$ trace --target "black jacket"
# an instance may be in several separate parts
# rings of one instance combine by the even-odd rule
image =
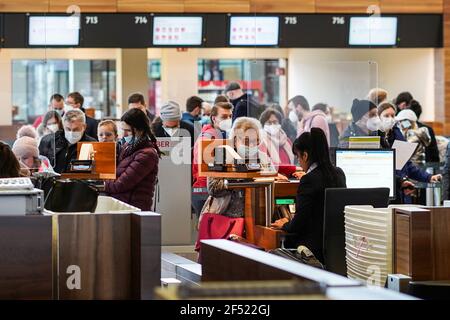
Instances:
[[[336,168],[336,172],[338,178],[335,184],[331,185],[330,177],[324,174],[318,167],[302,177],[297,191],[296,200],[296,213],[292,220],[284,225],[282,229],[289,233],[296,234],[289,237],[286,246],[294,248],[300,245],[308,247],[321,262],[324,263],[323,252],[323,236],[325,189],[333,187],[346,187],[346,180],[344,172],[340,168]]]
[[[69,145],[68,141],[65,138],[63,129],[53,134],[50,134],[43,137],[39,145],[39,149],[40,155],[46,156],[50,161],[51,164],[56,172],[61,173],[67,171],[71,160],[76,159],[77,153],[77,144]],[[89,136],[85,132],[80,141],[95,142],[96,140]]]
[[[263,108],[255,101],[253,97],[247,94],[245,94],[240,97],[231,101],[234,107],[232,114],[232,122],[234,123],[235,120],[240,117],[252,117],[258,119],[263,111]]]
[[[89,136],[97,140],[98,142],[98,121],[86,115],[86,112],[84,108],[82,107],[79,109],[84,112],[82,113],[85,113],[86,119],[86,127],[87,125],[86,131],[85,133]]]
[[[188,123],[184,121],[180,121],[180,129],[184,129],[183,130],[179,130],[175,133],[175,137],[190,137],[191,139],[191,148],[193,148],[195,140],[194,127]],[[162,121],[159,117],[154,120],[154,121],[151,126],[152,131],[156,138],[157,137],[163,137],[168,138],[170,137],[164,129],[163,126]]]
[[[424,124],[418,121],[417,124],[419,128],[421,127],[425,127],[428,129],[431,139],[430,145],[429,146],[425,148],[425,161],[428,162],[434,162],[439,163],[440,161],[439,152],[435,135],[434,131],[431,127]]]

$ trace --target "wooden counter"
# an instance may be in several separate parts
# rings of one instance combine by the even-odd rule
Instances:
[[[394,212],[394,235],[393,240],[394,250],[394,273],[398,273],[407,275],[411,277],[413,281],[450,280],[450,208],[442,207],[419,208],[409,207],[407,208],[397,208]]]
[[[43,299],[48,300],[54,298],[52,280],[53,282],[52,265],[52,218],[49,216],[0,216],[0,300],[25,299]]]

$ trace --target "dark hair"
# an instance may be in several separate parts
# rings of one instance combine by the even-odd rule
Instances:
[[[416,115],[419,120],[420,117],[422,112],[422,108],[419,102],[418,101],[413,99],[414,100],[411,100],[409,105],[408,108],[409,109],[411,109]]]
[[[217,116],[218,114],[218,109],[221,108],[228,110],[233,110],[233,105],[229,102],[219,102],[213,105],[215,106],[212,107],[210,115],[211,123],[214,123],[212,119],[213,116]]]
[[[335,167],[332,165],[330,157],[327,139],[322,129],[318,128],[311,128],[311,132],[304,132],[294,141],[292,150],[294,154],[307,152],[309,159],[309,164],[317,163],[318,169],[321,170],[324,176],[332,178],[328,186],[326,187],[332,187],[337,185],[337,179],[338,179]]]
[[[53,111],[49,111],[45,114],[43,119],[42,122],[43,127],[47,126],[48,121],[53,118],[56,118],[59,129],[60,130],[64,129],[63,128],[62,119],[59,113],[55,111],[51,110]]]
[[[272,115],[275,115],[277,118],[280,124],[282,123],[282,115],[280,112],[273,108],[268,108],[262,113],[259,120],[263,126],[269,119]]]
[[[21,176],[20,171],[20,164],[9,145],[1,141],[0,142],[0,178],[8,178],[19,177]]]
[[[55,100],[59,102],[64,100],[64,97],[60,94],[58,93],[53,94],[50,98],[49,103],[53,102],[51,101],[54,100]]]
[[[143,95],[139,93],[132,93],[128,98],[128,104],[135,103],[140,103],[140,104],[145,106],[145,100]]]
[[[157,145],[157,141],[151,130],[149,120],[146,114],[142,110],[135,108],[129,110],[123,114],[120,120],[126,123],[131,126],[132,132],[135,136],[135,130],[142,131],[152,142],[154,147],[157,151],[158,155],[162,154]]]
[[[214,102],[214,106],[215,105],[220,102],[229,102],[229,99],[224,95],[219,95],[215,98]]]
[[[188,98],[186,102],[186,108],[188,112],[192,112],[195,108],[200,107],[201,109],[201,106],[204,101],[203,99],[197,96],[192,96]]]
[[[327,113],[328,105],[324,103],[318,103],[313,106],[312,111],[319,110],[324,111],[322,112]]]
[[[84,101],[84,97],[78,92],[71,92],[73,93],[69,93],[67,97],[72,97],[70,98],[74,99],[75,103],[79,103],[81,108],[82,106],[83,108]]]
[[[293,103],[296,108],[298,106],[296,105],[301,105],[301,106],[305,111],[309,111],[310,109],[309,103],[305,97],[301,95],[297,95],[289,100],[288,103]]]
[[[282,117],[282,121],[285,118],[283,110],[281,106],[277,103],[273,103],[268,107],[274,109],[280,113]],[[265,107],[264,109],[266,109]]]
[[[408,105],[410,104],[411,100],[413,100],[413,98],[412,93],[404,91],[406,92],[401,92],[395,99],[395,105],[397,106],[404,102]]]

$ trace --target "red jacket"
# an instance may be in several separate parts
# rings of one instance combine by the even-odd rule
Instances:
[[[201,140],[206,139],[222,139],[223,137],[221,131],[214,128],[211,124],[206,124],[208,125],[203,126],[201,134],[196,141],[194,146],[193,157],[192,169],[193,181],[193,188],[206,188],[207,184],[207,180],[206,177],[198,177],[198,151],[199,145]]]
[[[116,171],[117,179],[113,181],[107,181],[105,184],[105,191],[114,198],[139,208],[144,211],[151,211],[153,202],[153,198],[158,172],[158,167],[159,159],[158,154],[151,141],[148,140],[130,155],[125,156],[126,145],[122,148],[120,153]]]

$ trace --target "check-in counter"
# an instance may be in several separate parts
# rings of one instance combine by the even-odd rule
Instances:
[[[394,212],[394,234],[393,238],[394,248],[394,273],[404,274],[410,276],[413,281],[450,280],[450,208],[446,207],[406,207],[404,208],[396,208]]]
[[[221,240],[202,240],[202,283],[232,282],[236,283],[252,281],[270,281],[268,282],[295,280],[306,286],[315,284],[319,284],[326,289],[324,299],[341,300],[403,300],[416,299],[413,297],[382,288],[378,288],[371,286],[366,286],[364,282],[351,279],[323,270],[252,248],[232,241]],[[234,291],[239,294],[238,289]]]
[[[161,271],[161,215],[150,212],[136,212],[134,213],[101,213],[89,214],[69,213],[50,215],[8,216],[0,215],[0,299],[152,299],[154,288],[160,285]]]
[[[227,188],[232,189],[239,189],[244,191],[245,197],[244,217],[245,219],[245,237],[247,241],[268,250],[274,249],[280,247],[282,239],[283,231],[274,229],[270,227],[272,220],[275,207],[275,199],[287,197],[295,199],[298,187],[299,181],[280,182],[275,180],[276,174],[269,174],[257,171],[241,172],[236,171],[231,165],[228,170],[223,172],[210,170],[210,165],[215,161],[214,156],[214,149],[218,146],[230,144],[229,140],[216,139],[210,140],[206,139],[201,141],[201,145],[198,156],[199,161],[198,166],[199,176],[205,177],[225,179]]]

